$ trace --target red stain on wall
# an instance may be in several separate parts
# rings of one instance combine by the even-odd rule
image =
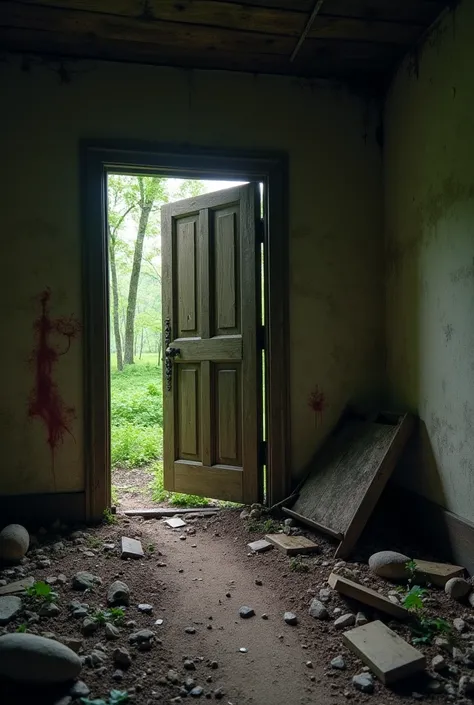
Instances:
[[[322,421],[323,412],[328,406],[324,392],[320,390],[318,385],[316,385],[315,389],[310,393],[308,401],[309,406],[315,414],[315,422],[317,427]]]
[[[74,438],[71,429],[71,424],[75,417],[75,408],[67,405],[61,397],[58,387],[53,378],[53,371],[60,358],[69,351],[72,341],[81,332],[81,324],[74,316],[52,319],[50,314],[51,290],[46,288],[39,296],[41,311],[40,315],[34,322],[36,343],[32,356],[35,367],[35,382],[30,397],[28,409],[29,416],[41,419],[45,426],[47,433],[47,443],[51,452],[53,478],[55,482],[55,453],[59,445],[63,444],[65,433]]]

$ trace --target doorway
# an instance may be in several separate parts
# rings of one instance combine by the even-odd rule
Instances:
[[[162,348],[167,351],[164,380],[165,451],[164,490],[249,502],[263,500],[263,482],[260,467],[267,466],[267,501],[270,505],[286,496],[288,485],[287,312],[287,270],[285,214],[285,159],[277,155],[252,156],[188,151],[127,148],[88,144],[83,147],[84,185],[84,237],[86,390],[85,423],[87,432],[86,453],[86,499],[88,518],[98,518],[111,502],[111,424],[114,409],[110,402],[111,343],[118,357],[113,288],[109,296],[110,266],[109,232],[107,215],[109,178],[134,177],[139,190],[144,178],[193,182],[237,181],[246,185],[180,200],[176,207],[166,206],[168,255],[163,252],[168,293],[164,293],[165,309]],[[266,394],[266,442],[261,432],[259,400],[250,406],[244,394],[260,387],[261,364],[254,364],[255,373],[248,372],[253,343],[265,352]],[[260,247],[265,251],[264,319],[245,313],[245,301],[250,292],[259,305]],[[143,356],[146,338],[127,335],[125,318],[123,336],[122,364],[133,368],[137,352]],[[259,183],[263,184],[263,222],[257,198]],[[196,305],[205,311],[208,300],[207,323],[196,315]],[[224,239],[238,244],[237,251],[219,245]],[[248,261],[249,241],[255,243],[253,260]],[[161,255],[149,258],[147,266],[155,267]],[[238,261],[245,269],[234,269],[234,282],[229,276]],[[254,279],[251,287],[245,279],[250,271]],[[228,294],[232,290],[236,294],[234,308]],[[161,381],[148,389],[155,395]],[[239,250],[241,233],[246,246]],[[223,270],[216,276],[216,261]],[[232,233],[229,229],[233,221],[237,229]],[[214,240],[219,228],[222,238]],[[207,241],[208,253],[201,247]]]

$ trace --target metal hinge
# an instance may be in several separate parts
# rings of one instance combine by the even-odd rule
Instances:
[[[260,467],[266,466],[267,464],[267,441],[260,441],[259,448],[259,463]]]

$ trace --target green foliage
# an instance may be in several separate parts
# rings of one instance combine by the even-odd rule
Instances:
[[[163,488],[163,467],[162,462],[157,462],[152,465],[152,470],[154,478],[151,484],[153,502],[168,502],[170,505],[178,507],[208,507],[211,500],[200,496],[169,492]]]
[[[309,572],[310,568],[308,562],[304,560],[305,559],[301,556],[298,555],[291,558],[290,557],[289,566],[290,571],[296,572],[305,573]]]
[[[405,596],[402,603],[404,607],[410,611],[415,612],[420,612],[424,609],[422,597],[427,591],[423,588],[417,585],[413,585],[410,589]]]
[[[95,622],[100,625],[104,625],[109,622],[113,623],[117,625],[122,623],[125,615],[123,608],[115,607],[104,610],[98,609],[91,615],[91,619]]]
[[[427,590],[417,585],[412,585],[402,601],[403,606],[411,612],[414,616],[414,620],[411,626],[413,636],[412,640],[414,644],[430,644],[434,637],[441,633],[450,633],[452,630],[451,625],[445,620],[438,617],[432,618],[427,615],[423,602],[423,597],[427,592]],[[416,564],[412,570],[408,568],[408,563],[407,568],[411,574],[413,581],[416,570]]]
[[[92,700],[88,698],[81,698],[81,703],[84,705],[119,705],[122,703],[128,702],[130,699],[127,691],[111,690],[109,696],[107,700],[101,698]]]
[[[108,508],[106,508],[103,513],[103,521],[107,524],[111,525],[112,524],[116,524],[117,522],[117,518],[115,514]]]
[[[27,625],[25,624],[20,624],[16,629],[15,631],[18,633],[26,633],[27,631]]]
[[[247,522],[247,531],[254,533],[277,533],[282,528],[280,523],[270,518],[262,520],[250,519]]]
[[[25,589],[26,595],[32,599],[37,600],[41,602],[48,602],[48,603],[56,601],[57,595],[48,584],[43,581],[36,581],[32,586]]]

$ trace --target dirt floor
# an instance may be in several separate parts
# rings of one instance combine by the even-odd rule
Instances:
[[[291,705],[296,704],[341,705],[348,702],[386,705],[424,700],[435,703],[462,702],[455,694],[460,676],[473,673],[445,652],[448,670],[441,674],[427,673],[392,690],[375,680],[374,694],[359,693],[352,683],[352,676],[362,672],[363,664],[342,645],[341,633],[334,625],[334,609],[342,614],[363,609],[360,604],[347,603],[332,591],[327,606],[332,616],[327,622],[314,619],[308,613],[309,602],[327,583],[327,578],[337,561],[333,560],[334,544],[309,532],[303,532],[318,543],[322,553],[304,560],[309,572],[291,571],[289,559],[275,549],[263,554],[250,554],[246,543],[263,537],[263,532],[250,532],[236,510],[221,510],[214,518],[188,518],[186,529],[170,530],[162,520],[129,519],[119,515],[116,523],[72,534],[68,532],[39,535],[40,547],[29,552],[29,560],[18,570],[0,570],[0,577],[8,581],[30,574],[37,580],[66,575],[64,586],[53,580],[58,596],[59,615],[29,624],[23,613],[2,630],[10,633],[24,624],[29,632],[82,639],[81,656],[90,655],[99,643],[105,650],[104,664],[82,667],[81,679],[91,690],[90,698],[104,698],[111,689],[127,690],[136,704],[179,703],[185,696],[184,682],[191,677],[203,689],[202,698],[217,699],[228,705]],[[117,641],[106,641],[104,625],[91,636],[81,635],[81,619],[72,618],[69,605],[72,600],[88,603],[90,612],[105,607],[107,589],[116,578],[126,582],[132,594]],[[23,703],[72,705],[71,697],[60,698],[65,690],[45,694],[38,688],[26,692],[4,682],[0,684],[0,702],[9,705]],[[448,599],[442,590],[434,589],[429,592],[431,613],[450,619],[464,616],[473,630],[472,609]],[[386,593],[395,586],[370,574],[366,563],[349,563],[338,570],[350,570],[355,578]],[[70,587],[73,575],[82,569],[102,578],[102,585],[83,595]],[[120,559],[120,540],[123,535],[140,539],[146,555],[141,560]],[[132,663],[119,682],[114,679],[113,652],[120,645],[131,653]],[[128,642],[131,634],[146,627],[156,634],[150,651],[142,652]],[[285,611],[292,611],[299,617],[297,626],[288,626],[282,618]],[[344,671],[331,668],[330,661],[341,654],[347,667]],[[409,628],[381,617],[405,637],[410,638]],[[256,615],[246,620],[239,616],[240,606],[252,607]],[[422,647],[430,664],[439,647]],[[140,603],[152,604],[152,614],[144,614],[137,609]],[[435,679],[443,693],[434,696],[429,689]],[[463,648],[472,643],[461,634]],[[24,597],[24,607],[35,608]],[[369,619],[378,616],[364,609]]]
[[[112,471],[112,479],[119,501],[119,508],[121,512],[130,509],[139,509],[144,507],[161,506],[157,503],[153,502],[151,484],[153,480],[153,474],[146,466],[133,469],[123,468],[114,468]]]

